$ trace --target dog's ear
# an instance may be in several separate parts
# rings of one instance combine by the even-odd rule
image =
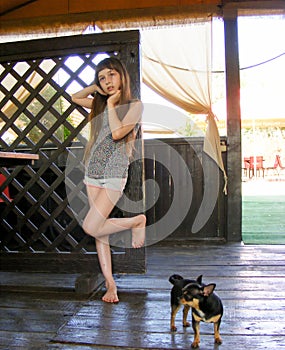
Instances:
[[[196,279],[197,283],[201,285],[202,283],[202,279],[203,275],[201,275]]]
[[[216,286],[216,284],[212,283],[213,284],[209,284],[203,287],[203,294],[204,296],[208,296],[212,294]]]

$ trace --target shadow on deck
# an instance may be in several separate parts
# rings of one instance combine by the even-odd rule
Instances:
[[[202,273],[205,283],[215,282],[217,286],[216,290],[222,299],[225,307],[225,311],[221,327],[223,342],[220,346],[214,345],[213,324],[201,324],[201,343],[200,348],[205,350],[216,349],[226,350],[239,349],[255,350],[262,349],[285,350],[285,246],[244,246],[237,244],[225,245],[194,245],[190,247],[162,246],[147,247],[147,273],[143,275],[123,275],[117,276],[120,303],[116,305],[105,304],[100,299],[104,291],[100,290],[87,298],[76,295],[72,290],[76,276],[57,275],[1,273],[0,315],[0,349],[54,349],[75,350],[100,349],[190,349],[193,333],[191,328],[182,329],[182,310],[177,314],[176,324],[178,329],[176,333],[170,332],[170,309],[169,294],[171,287],[168,279],[171,274],[178,273],[186,277],[196,277]],[[32,281],[29,288],[28,279]]]

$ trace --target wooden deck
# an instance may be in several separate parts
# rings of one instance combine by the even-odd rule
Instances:
[[[167,277],[176,272],[188,277],[195,277],[203,273],[205,282],[216,282],[217,291],[224,303],[225,311],[221,327],[223,342],[222,346],[215,346],[213,340],[213,326],[208,324],[201,324],[201,350],[217,349],[226,350],[246,349],[251,350],[265,349],[276,350],[285,350],[285,246],[278,245],[270,246],[245,246],[237,244],[217,245],[196,245],[190,247],[162,246],[147,247],[147,274],[138,276],[130,275],[117,276],[120,301],[118,305],[105,304],[100,299],[102,290],[88,297],[77,296],[73,290],[75,275],[62,275],[22,274],[1,272],[0,315],[0,349],[52,349],[76,350],[107,349],[189,349],[193,335],[192,328],[182,329],[182,311],[177,314],[177,323],[178,331],[174,333],[170,332],[170,315],[169,294],[171,287]]]

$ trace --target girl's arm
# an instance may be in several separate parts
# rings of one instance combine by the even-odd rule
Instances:
[[[128,111],[122,121],[118,117],[115,106],[108,100],[107,104],[108,106],[108,112],[109,124],[112,134],[112,138],[115,140],[119,140],[126,136],[130,131],[134,129],[135,126],[141,119],[143,107],[141,101],[136,101],[131,103]]]
[[[85,107],[91,109],[93,99],[90,95],[97,92],[105,95],[101,89],[95,84],[88,86],[79,91],[78,92],[71,95],[71,98],[73,102],[83,107]]]

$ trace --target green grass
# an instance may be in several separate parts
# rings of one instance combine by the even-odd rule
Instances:
[[[242,207],[242,237],[245,244],[285,244],[285,195],[275,196],[263,196],[243,196]]]

